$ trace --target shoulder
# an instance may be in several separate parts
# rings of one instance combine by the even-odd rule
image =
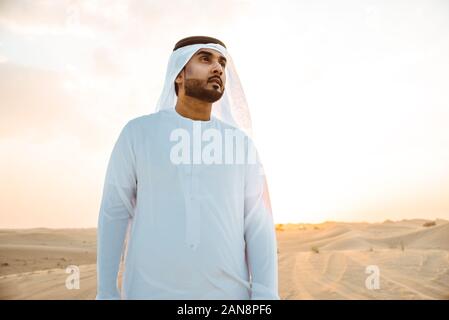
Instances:
[[[221,119],[215,117],[215,121],[217,121],[219,128],[223,131],[228,132],[236,136],[242,137],[247,141],[253,144],[252,139],[245,131],[241,129],[236,126],[230,124],[221,120]]]
[[[130,120],[126,123],[125,128],[127,128],[127,130],[136,130],[144,128],[155,124],[158,123],[164,112],[165,111],[160,111],[155,113],[144,115],[134,118]]]
[[[136,137],[144,135],[143,133],[147,133],[147,135],[151,135],[152,131],[157,130],[157,128],[165,122],[163,118],[167,117],[167,110],[162,110],[157,112],[145,115],[139,116],[128,121],[124,126],[122,130],[123,132],[136,138]]]
[[[244,131],[244,130],[232,125],[217,118],[216,119],[219,125],[220,129],[224,134],[224,138],[223,142],[230,145],[234,152],[238,152],[243,150],[244,157],[246,165],[260,164],[260,156],[256,146],[256,144],[252,137]],[[226,151],[229,149],[225,147]]]

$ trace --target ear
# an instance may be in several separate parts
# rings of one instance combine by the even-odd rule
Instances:
[[[176,83],[179,85],[183,82],[184,78],[184,69],[182,69],[180,73],[178,75],[175,80],[175,84]]]

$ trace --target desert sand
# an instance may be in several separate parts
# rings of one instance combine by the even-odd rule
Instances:
[[[415,220],[387,221],[380,223],[356,223],[328,222],[320,224],[292,224],[276,225],[279,253],[279,288],[281,299],[449,299],[449,222],[445,220],[436,220],[434,225],[427,220],[413,219]],[[94,299],[96,287],[96,229],[30,229],[28,230],[0,230],[0,299]],[[66,267],[72,265],[80,266],[80,289],[66,289]],[[378,269],[378,288],[365,283],[371,275],[367,271],[370,265]]]

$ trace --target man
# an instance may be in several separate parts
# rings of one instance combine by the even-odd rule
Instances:
[[[165,85],[157,106],[157,112],[131,120],[124,127],[113,149],[106,174],[98,226],[98,278],[97,299],[278,299],[277,256],[276,239],[265,177],[258,155],[249,136],[251,130],[249,114],[240,84],[229,54],[221,40],[209,37],[198,36],[182,39],[176,44],[168,65]],[[124,257],[124,270],[121,293],[118,288],[117,279],[122,253]]]

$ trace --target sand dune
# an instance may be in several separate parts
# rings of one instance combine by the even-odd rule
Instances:
[[[94,264],[96,259],[96,229],[60,229],[56,230],[50,229],[32,229],[30,230],[0,230],[0,276],[8,274],[16,274],[56,268],[64,268],[68,265],[74,264],[75,265]]]
[[[390,221],[375,224],[327,222],[320,224],[299,224],[277,225],[277,232],[279,251],[279,274],[280,294],[282,299],[449,299],[449,221],[437,220],[434,226],[422,226],[428,221],[421,219],[414,220]],[[0,230],[0,299],[91,299],[95,298],[96,282],[96,229],[70,230],[32,229],[34,230]],[[80,289],[67,290],[65,283],[68,275],[65,268],[70,265],[78,265],[80,272]],[[366,281],[370,274],[365,272],[368,266],[377,266],[379,271],[379,289],[366,287]]]
[[[403,235],[390,238],[384,239],[390,243],[397,243],[403,241],[406,246],[411,248],[430,249],[440,249],[449,250],[449,224],[447,223],[441,225],[437,225],[433,227],[412,231]]]
[[[91,299],[95,297],[96,283],[95,265],[96,261],[96,229],[60,229],[56,230],[50,229],[33,229],[31,230],[0,230],[0,299]],[[72,264],[80,267],[80,289],[68,290],[65,284],[66,279],[69,275],[65,269]]]
[[[11,274],[4,276],[0,276],[0,299],[52,299],[56,300],[67,299],[94,299],[96,292],[96,264],[84,265],[79,266],[80,274],[80,285],[79,289],[74,289],[68,290],[65,284],[66,279],[69,274],[65,272],[65,269],[58,268],[17,274]]]
[[[288,225],[283,227],[284,231],[278,231],[280,262],[279,266],[280,290],[282,299],[449,299],[449,222],[439,219],[436,226],[424,227],[425,220],[408,220],[397,222],[390,222],[375,224],[358,223],[360,224],[331,223],[323,224],[318,227],[311,225]],[[364,282],[370,274],[366,272],[366,268],[372,265],[378,266],[380,272],[379,289],[369,289]]]

